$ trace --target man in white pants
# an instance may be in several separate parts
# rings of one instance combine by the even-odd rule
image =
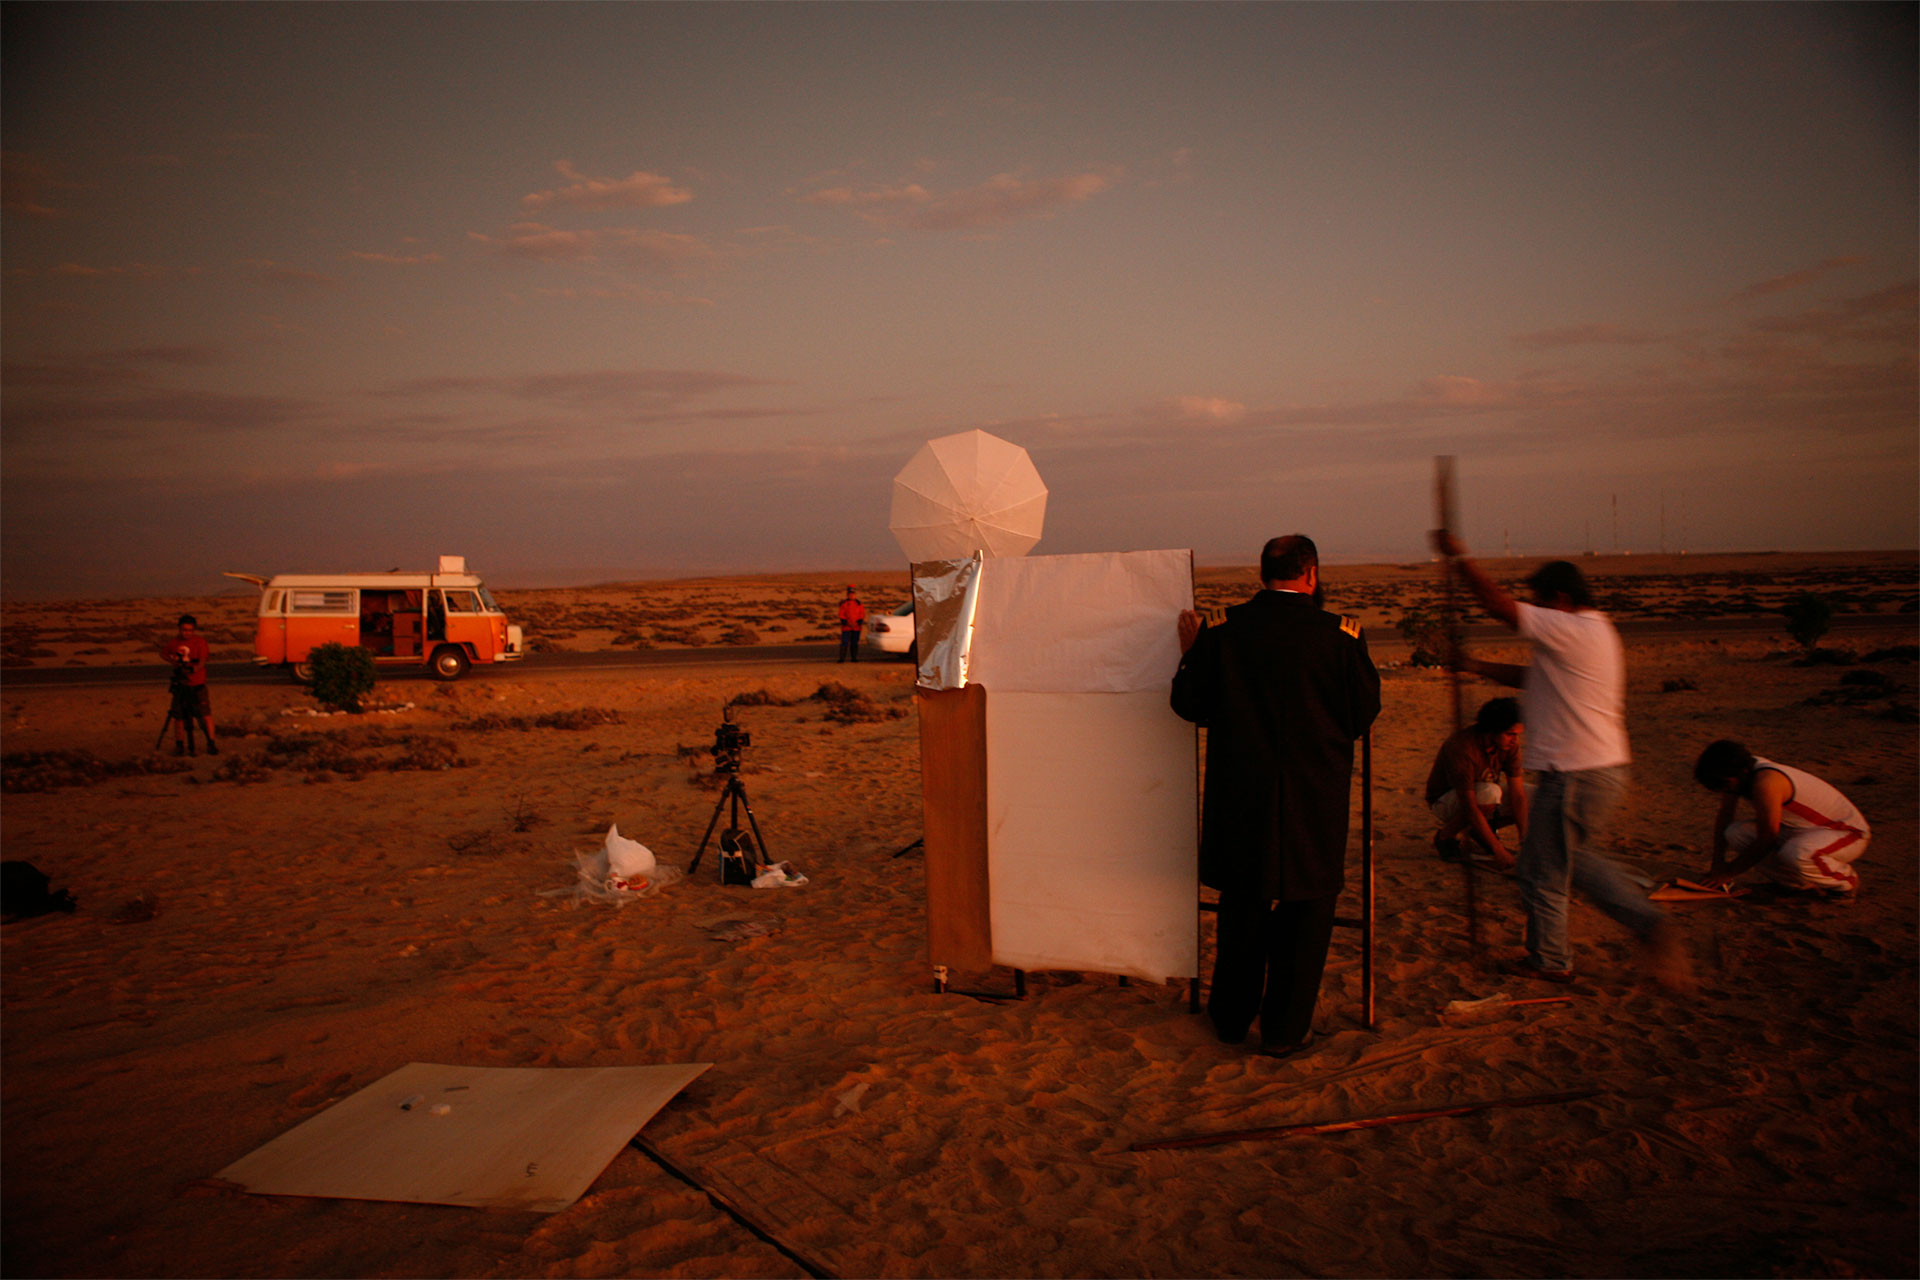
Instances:
[[[1742,743],[1721,739],[1704,749],[1695,766],[1696,781],[1723,798],[1714,825],[1708,885],[1725,886],[1754,867],[1785,889],[1849,898],[1858,888],[1859,878],[1852,865],[1863,853],[1871,837],[1870,827],[1857,808],[1832,785],[1806,772],[1754,756]],[[1743,798],[1754,813],[1753,821],[1732,821]]]

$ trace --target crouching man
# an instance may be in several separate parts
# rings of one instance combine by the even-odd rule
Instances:
[[[1858,877],[1852,865],[1864,851],[1871,837],[1870,827],[1857,808],[1830,784],[1806,772],[1754,756],[1742,743],[1721,739],[1705,747],[1695,766],[1696,781],[1723,797],[1712,832],[1711,865],[1704,883],[1724,887],[1754,867],[1785,889],[1848,898],[1858,889]],[[1733,821],[1743,798],[1754,814],[1751,821]]]
[[[1449,736],[1439,749],[1426,785],[1426,801],[1440,826],[1434,838],[1435,849],[1445,861],[1463,861],[1468,856],[1460,837],[1467,836],[1477,848],[1472,855],[1477,860],[1490,860],[1503,870],[1513,869],[1517,858],[1498,838],[1499,828],[1513,826],[1517,843],[1524,843],[1527,826],[1526,796],[1520,755],[1521,711],[1517,698],[1499,697],[1482,704],[1472,725]]]

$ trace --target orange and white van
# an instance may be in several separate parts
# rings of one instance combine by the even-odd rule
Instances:
[[[438,571],[329,574],[282,574],[267,578],[241,573],[225,574],[261,587],[254,646],[256,664],[286,666],[297,681],[310,679],[309,655],[313,649],[331,641],[368,650],[378,665],[428,666],[438,680],[455,681],[473,664],[513,661],[526,655],[521,627],[510,624],[478,576],[466,572],[464,557],[441,556]]]

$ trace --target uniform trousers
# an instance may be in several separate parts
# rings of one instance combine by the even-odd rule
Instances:
[[[1337,897],[1274,901],[1222,891],[1217,912],[1217,951],[1208,1000],[1208,1013],[1221,1039],[1234,1044],[1244,1040],[1256,1015],[1259,1019],[1263,1046],[1288,1047],[1302,1042],[1309,1034],[1333,930]]]

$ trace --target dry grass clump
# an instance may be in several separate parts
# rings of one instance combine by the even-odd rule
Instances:
[[[809,699],[826,703],[825,718],[831,722],[844,724],[865,723],[904,717],[905,711],[897,706],[883,708],[873,703],[864,692],[836,682],[828,682],[818,687]]]
[[[757,690],[736,694],[725,703],[727,707],[744,706],[768,706],[785,707],[794,705],[795,699],[782,698],[763,687]]]
[[[579,731],[602,725],[623,723],[619,711],[597,708],[581,708],[572,710],[546,713],[537,716],[509,715],[491,713],[456,722],[452,727],[457,730],[477,732],[510,731],[529,731],[535,729],[551,729],[569,731]]]
[[[213,780],[247,784],[264,781],[277,772],[299,772],[309,781],[324,781],[336,775],[353,781],[375,772],[429,772],[471,766],[475,761],[460,755],[451,739],[422,733],[395,733],[379,727],[326,734],[284,735],[270,739],[262,753],[230,756],[212,773]]]
[[[85,749],[9,752],[0,757],[0,791],[29,793],[51,791],[67,787],[91,786],[117,778],[136,776],[180,773],[193,768],[187,760],[163,755],[146,755],[115,761],[103,760]]]

